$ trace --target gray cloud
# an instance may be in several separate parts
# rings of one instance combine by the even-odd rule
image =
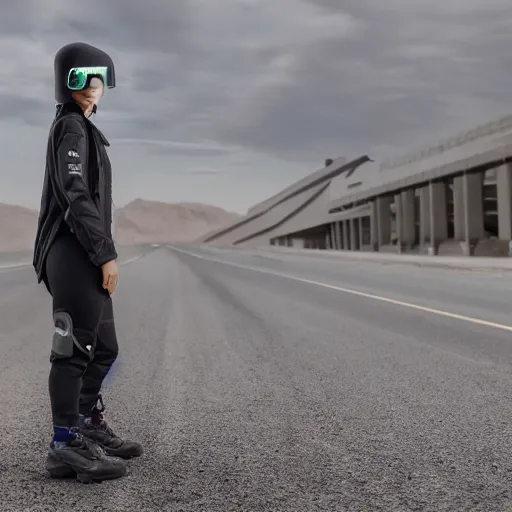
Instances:
[[[226,170],[214,169],[190,169],[188,170],[180,171],[176,171],[176,174],[186,175],[193,176],[208,176],[224,174],[228,174],[230,172]]]
[[[53,117],[53,54],[62,45],[77,39],[97,45],[110,52],[116,61],[118,88],[108,92],[101,105],[96,121],[112,143],[111,155],[122,171],[118,192],[124,200],[139,195],[142,186],[149,197],[166,199],[164,182],[172,193],[243,209],[286,184],[317,168],[326,156],[354,156],[367,151],[374,159],[425,144],[508,112],[510,84],[512,80],[509,54],[512,41],[512,5],[509,0],[344,0],[242,0],[124,1],[23,0],[5,3],[0,9],[0,124],[38,143],[30,166],[40,170],[45,141],[41,137]],[[34,179],[34,191],[26,196],[37,197],[38,181]],[[10,188],[0,199],[9,194],[22,194]]]
[[[21,97],[13,92],[0,92],[0,118],[7,119],[15,119],[23,121],[26,125],[39,124],[47,124],[49,115],[55,112],[54,106],[39,98],[29,97]]]
[[[154,154],[171,155],[187,155],[192,156],[196,155],[211,156],[235,153],[241,150],[241,148],[232,147],[206,142],[187,142],[167,140],[143,139],[126,139],[116,139],[109,142],[119,147],[125,145],[132,146],[142,146],[149,150]]]

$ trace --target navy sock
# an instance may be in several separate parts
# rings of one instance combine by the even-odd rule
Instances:
[[[57,443],[66,443],[75,437],[75,433],[70,431],[68,428],[54,427],[54,432],[53,441]]]

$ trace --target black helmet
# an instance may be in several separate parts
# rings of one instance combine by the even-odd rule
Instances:
[[[55,96],[57,103],[66,103],[72,99],[72,92],[87,88],[92,77],[101,77],[105,86],[109,88],[115,87],[115,71],[114,64],[110,56],[101,50],[85,43],[78,42],[67,45],[63,47],[56,53],[54,62]]]

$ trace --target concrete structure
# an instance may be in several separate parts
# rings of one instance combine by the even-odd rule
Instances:
[[[512,232],[512,115],[449,139],[430,148],[395,159],[376,163],[365,155],[350,161],[343,159],[326,161],[326,166],[250,209],[247,215],[235,224],[209,234],[201,242],[222,245],[261,246],[271,244],[299,247],[338,250],[358,250],[412,253],[508,256]]]

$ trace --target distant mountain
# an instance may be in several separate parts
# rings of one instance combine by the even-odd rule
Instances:
[[[227,211],[218,207],[197,203],[181,203],[173,204],[137,199],[116,212],[115,219],[116,241],[123,245],[131,245],[145,243],[185,243],[192,242],[213,229],[217,229],[229,224],[241,217],[239,214]]]
[[[183,203],[173,204],[138,199],[115,211],[115,220],[114,224],[116,243],[123,245],[133,245],[147,243],[185,243],[192,242],[209,232],[227,225],[241,217],[239,214],[227,211],[218,207],[197,203]],[[19,206],[0,203],[0,251],[20,251],[32,249],[37,225],[38,212]]]
[[[38,212],[30,209],[19,206],[0,203],[0,251],[21,251],[33,248],[35,234],[37,227]]]

